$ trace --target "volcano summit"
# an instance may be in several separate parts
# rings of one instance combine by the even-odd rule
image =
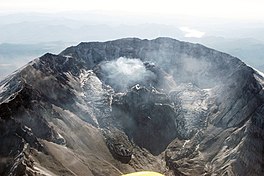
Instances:
[[[251,176],[264,175],[264,79],[263,74],[246,65],[237,58],[201,45],[178,41],[170,38],[159,38],[152,40],[143,40],[135,38],[126,38],[113,41],[80,43],[79,45],[67,48],[58,55],[48,53],[34,60],[2,81],[0,83],[0,175],[89,175],[93,176],[106,175],[119,175],[132,172],[146,170],[156,171],[165,175],[188,176],[200,175]]]

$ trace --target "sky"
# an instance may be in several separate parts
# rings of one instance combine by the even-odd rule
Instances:
[[[82,41],[103,41],[126,37],[135,37],[152,39],[158,37],[163,36],[175,38],[181,40],[201,43],[205,45],[234,55],[243,58],[248,61],[252,58],[257,58],[254,60],[255,66],[264,64],[263,58],[264,38],[263,32],[264,28],[264,0],[0,0],[0,43],[7,43],[34,44],[43,42],[62,41],[62,45],[53,47],[59,52],[64,44],[63,42],[76,44]],[[14,67],[13,63],[6,62],[13,59],[7,58],[1,59],[1,52],[0,55],[0,78],[1,76],[1,68]],[[27,59],[32,57],[25,56]],[[248,62],[252,65],[253,62]]]
[[[172,15],[188,15],[198,17],[226,18],[230,19],[249,20],[260,20],[264,19],[264,9],[263,11],[264,4],[264,0],[0,0],[0,9],[1,13],[24,12],[51,12],[74,11],[102,11],[120,13],[124,12],[128,13],[141,14]]]

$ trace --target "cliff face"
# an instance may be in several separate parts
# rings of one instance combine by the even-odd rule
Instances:
[[[182,42],[168,38],[160,38],[153,40],[142,40],[134,38],[129,38],[101,43],[99,42],[84,43],[68,48],[58,55],[47,54],[33,61],[0,83],[0,175],[35,175],[39,174],[48,175],[117,175],[142,170],[151,170],[160,172],[166,175],[262,175],[264,171],[263,151],[264,107],[264,79],[262,74],[247,66],[238,59],[226,54],[205,47],[201,45]]]

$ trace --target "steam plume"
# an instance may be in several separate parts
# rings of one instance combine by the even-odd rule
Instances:
[[[122,57],[118,58],[118,59],[104,63],[101,67],[103,73],[105,78],[106,83],[110,85],[115,89],[119,91],[123,91],[132,86],[138,83],[146,83],[150,81],[151,80],[155,79],[155,74],[149,70],[146,69],[143,62],[139,59],[134,58],[134,59]]]

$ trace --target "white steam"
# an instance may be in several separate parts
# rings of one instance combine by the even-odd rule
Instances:
[[[111,85],[114,88],[120,91],[123,91],[132,86],[138,83],[145,84],[146,84],[152,80],[156,77],[154,73],[149,70],[146,69],[143,62],[139,59],[134,59],[122,57],[112,61],[107,62],[101,65],[102,73],[104,74],[104,78],[107,84]]]

